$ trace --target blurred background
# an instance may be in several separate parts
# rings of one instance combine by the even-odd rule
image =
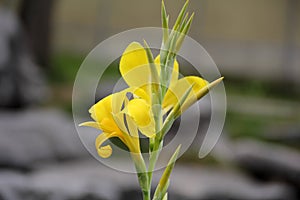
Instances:
[[[141,199],[135,176],[115,171],[103,166],[91,157],[81,144],[72,120],[72,88],[76,73],[85,57],[95,46],[108,37],[131,28],[144,27],[160,27],[160,0],[151,1],[143,0],[111,1],[97,0],[0,0],[0,200],[39,200],[130,199]],[[195,13],[194,21],[189,35],[203,45],[216,63],[225,79],[228,105],[227,116],[224,131],[221,138],[211,154],[205,158],[200,160],[197,155],[201,141],[201,130],[206,130],[210,115],[209,111],[204,111],[200,125],[199,134],[191,147],[178,161],[171,180],[170,199],[186,199],[190,200],[207,199],[287,200],[300,199],[300,28],[300,0],[190,0],[189,10]],[[117,68],[118,62],[114,62],[106,72],[102,81],[100,97],[105,95],[110,84],[119,77]],[[173,23],[184,1],[180,0],[165,0],[166,7]],[[159,179],[160,171],[155,180]]]

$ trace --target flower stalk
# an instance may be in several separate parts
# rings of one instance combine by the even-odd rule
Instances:
[[[145,164],[145,162],[141,154],[137,154],[131,153],[131,156],[133,161],[135,165],[136,170],[139,183],[140,186],[142,191],[143,197],[144,200],[150,200],[151,198],[151,191],[149,191],[149,184],[151,184],[152,183],[148,181],[149,177],[147,173],[147,168]]]
[[[190,15],[187,11],[189,1],[187,0],[180,12],[172,29],[173,30],[169,30],[169,18],[163,0],[161,10],[163,32],[161,49],[158,56],[154,58],[150,48],[145,40],[143,46],[137,42],[132,42],[125,50],[121,58],[119,67],[121,75],[129,87],[126,89],[108,96],[93,105],[89,111],[93,120],[79,124],[82,126],[89,126],[103,131],[96,139],[95,145],[99,156],[103,158],[108,158],[112,153],[112,147],[109,145],[103,145],[106,140],[113,137],[119,138],[128,148],[137,173],[138,182],[141,188],[144,200],[151,200],[151,188],[153,172],[160,154],[163,148],[164,138],[172,126],[175,120],[188,108],[209,92],[209,90],[221,82],[223,78],[220,78],[211,83],[197,76],[187,76],[179,79],[179,65],[176,59],[176,56],[181,47],[193,21],[194,13]],[[168,196],[167,192],[170,182],[170,176],[180,151],[180,144],[169,161],[161,178],[153,196],[152,200],[167,200]],[[139,134],[142,134],[149,139],[149,163],[147,167],[141,151]]]

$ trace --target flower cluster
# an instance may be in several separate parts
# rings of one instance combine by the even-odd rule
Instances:
[[[174,121],[187,109],[207,93],[214,86],[220,82],[222,78],[210,83],[200,77],[194,76],[188,76],[179,78],[179,65],[176,59],[176,54],[180,48],[189,29],[193,18],[193,13],[190,17],[186,11],[188,2],[185,3],[179,15],[172,30],[169,30],[168,22],[168,18],[163,2],[162,5],[162,14],[163,36],[162,46],[159,54],[155,59],[148,45],[145,40],[143,45],[137,42],[132,42],[124,51],[119,64],[119,70],[128,87],[121,91],[112,94],[104,98],[91,107],[89,111],[93,120],[81,124],[81,126],[89,126],[103,131],[97,138],[95,143],[98,155],[104,158],[108,158],[112,153],[112,149],[110,145],[103,145],[105,141],[113,137],[119,138],[128,148],[137,170],[140,185],[142,189],[144,199],[150,199],[150,195],[152,176],[153,171],[160,152],[162,148],[164,137],[171,127]],[[167,190],[169,183],[169,177],[172,170],[179,151],[179,147],[170,160],[168,165],[157,187],[153,198],[158,200],[167,199]],[[144,159],[141,152],[139,133],[149,138],[149,167],[145,165]]]
[[[94,121],[83,122],[80,126],[90,126],[104,131],[99,135],[96,141],[96,146],[99,156],[106,158],[111,155],[112,151],[110,145],[102,146],[104,141],[112,137],[118,137],[128,147],[130,151],[136,153],[140,152],[138,136],[138,130],[144,135],[150,138],[155,137],[155,122],[153,113],[151,108],[152,104],[151,84],[149,82],[149,77],[151,76],[149,64],[145,48],[137,42],[133,42],[127,47],[122,56],[120,62],[120,71],[129,88],[119,92],[110,95],[104,98],[91,107],[89,111]],[[201,78],[196,76],[189,76],[179,79],[178,78],[179,65],[175,60],[172,72],[170,86],[167,91],[162,103],[162,110],[164,114],[173,109],[187,90],[192,86],[192,90],[184,102],[180,111],[182,112],[199,99],[208,91],[208,82]],[[156,71],[160,71],[160,60],[158,55],[155,60]],[[131,96],[130,100],[127,96]]]

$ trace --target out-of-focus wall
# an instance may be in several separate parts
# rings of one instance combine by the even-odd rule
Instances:
[[[300,2],[296,0],[197,0],[191,0],[189,10],[196,13],[190,35],[206,48],[220,68],[222,73],[250,78],[276,80],[282,80],[300,83],[299,77],[300,69]],[[148,26],[160,27],[160,0],[151,1],[147,0],[130,0],[122,1],[112,0],[108,1],[100,0],[90,0],[86,1],[74,0],[61,0],[56,2],[54,25],[54,52],[66,51],[86,54],[101,41],[114,34],[132,28]],[[165,0],[167,10],[171,17],[171,24],[173,23],[184,1],[180,0]]]

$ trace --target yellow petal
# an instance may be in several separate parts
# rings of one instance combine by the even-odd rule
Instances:
[[[112,113],[116,113],[120,112],[121,109],[126,96],[127,91],[129,90],[127,89],[123,90],[123,91],[112,94],[111,105],[112,103]]]
[[[91,116],[95,121],[100,122],[105,118],[109,118],[112,119],[112,114],[111,116],[112,108],[112,95],[109,95],[101,100],[91,107],[89,111],[91,114]]]
[[[101,129],[100,124],[97,122],[91,121],[87,121],[89,122],[84,122],[78,125],[81,126],[85,126],[92,127],[97,129]]]
[[[129,132],[131,136],[138,138],[139,136],[138,132],[138,128],[131,117],[127,115],[126,116],[126,120]]]
[[[118,135],[115,133],[107,133],[103,132],[103,133],[97,136],[95,143],[96,148],[97,152],[100,157],[106,158],[110,157],[110,156],[112,153],[112,149],[110,145],[102,146],[103,143],[108,139],[113,137],[117,137]]]
[[[110,145],[105,145],[107,146],[103,146],[97,149],[97,151],[98,155],[102,157],[102,158],[106,158],[110,157],[112,153],[112,149]]]
[[[97,151],[97,152],[100,157],[107,158],[112,154],[112,149],[110,145],[108,145],[102,146],[104,142],[110,138],[117,137],[127,146],[130,151],[131,152],[136,153],[140,153],[139,138],[132,137],[128,135],[123,135],[122,133],[112,132],[114,133],[109,133],[103,132],[102,134],[98,135],[96,139],[95,144]]]
[[[192,86],[193,83],[193,91],[196,95],[198,92],[199,91],[206,86],[207,86],[208,82],[205,80],[199,77],[195,76],[189,76],[185,77],[187,80]]]
[[[130,151],[130,152],[135,153],[140,153],[140,148],[139,139],[138,137],[134,137],[127,134],[125,135],[123,135],[122,138],[119,138],[123,141],[124,145],[125,143],[126,145]]]
[[[170,86],[174,85],[178,79],[179,71],[179,65],[176,59],[175,59],[173,68],[171,77]],[[157,69],[159,76],[161,71],[160,62],[160,55],[159,55],[155,58],[154,63],[155,61]]]
[[[149,138],[153,138],[155,135],[155,124],[154,120],[151,120],[150,124],[149,124],[146,126],[140,126],[138,127],[141,133],[147,137]]]
[[[120,132],[120,130],[114,119],[112,109],[114,109],[115,113],[120,112],[124,99],[126,96],[126,90],[108,96],[104,98],[98,102],[93,106],[91,108],[89,111],[91,113],[91,117],[97,122],[93,123],[90,123],[82,124],[103,130],[105,132],[111,133],[112,132]]]
[[[150,105],[151,98],[150,97],[150,92],[145,92],[147,91],[147,87],[149,86],[147,86],[140,88],[136,88],[132,90],[133,93],[135,98],[137,97],[142,99],[144,100]]]
[[[128,104],[126,108],[125,109],[126,114],[128,114],[134,121],[137,125],[139,129],[145,136],[149,137],[153,137],[155,133],[155,125],[153,116],[152,111],[150,106],[145,100],[141,99],[132,99]]]
[[[114,132],[118,132],[119,134],[120,130],[119,127],[117,125],[114,120],[114,119],[109,118],[105,118],[99,123],[101,130],[103,130],[105,132],[110,133]]]
[[[130,138],[131,142],[127,142],[128,144],[128,148],[129,148],[131,152],[138,153],[140,148],[140,144],[139,137],[138,128],[136,124],[135,124],[133,120],[130,116],[126,115],[126,120],[129,132],[131,137]]]
[[[129,101],[128,106],[127,104],[128,113],[134,120],[139,126],[146,126],[150,123],[151,119],[150,114],[150,105],[146,103],[146,101],[142,99],[131,99],[133,100]]]
[[[209,91],[210,90],[214,87],[218,85],[223,79],[225,77],[222,77],[210,83],[206,82],[206,85],[202,87],[199,87],[196,92],[196,94],[197,100],[201,98],[206,95]],[[190,107],[190,106],[196,102],[194,99],[190,98],[191,99],[187,99],[187,100],[184,104],[182,108],[183,111]]]
[[[150,69],[149,67],[147,55],[145,50],[142,45],[136,42],[133,42],[126,48],[121,58],[120,63],[120,72],[123,78],[130,87],[141,87],[147,84],[149,84],[150,78]]]
[[[169,88],[163,102],[163,108],[167,111],[175,105],[182,97],[187,90],[193,85],[192,91],[191,92],[188,96],[186,101],[193,102],[197,101],[200,97],[197,96],[198,91],[199,91],[207,85],[207,81],[199,77],[195,76],[187,76],[177,81],[175,85]]]
[[[113,117],[115,122],[119,129],[122,133],[127,134],[127,130],[126,126],[124,122],[124,117],[123,113],[116,113],[118,114],[113,114]]]

